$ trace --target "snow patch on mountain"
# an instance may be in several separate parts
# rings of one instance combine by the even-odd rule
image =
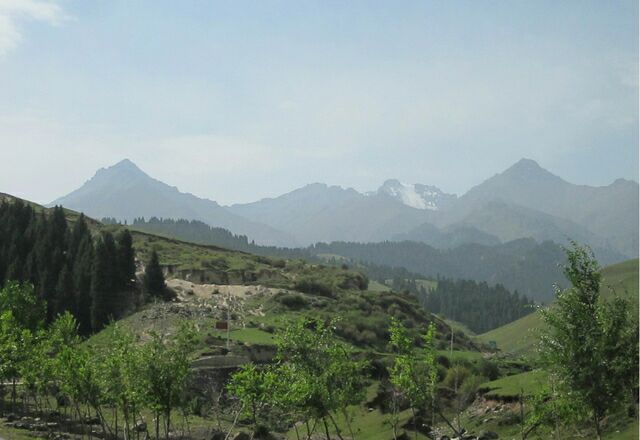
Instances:
[[[383,194],[391,197],[410,207],[423,210],[438,210],[456,198],[456,196],[444,193],[438,187],[419,184],[409,184],[403,183],[395,179],[388,180],[378,189],[377,194]]]

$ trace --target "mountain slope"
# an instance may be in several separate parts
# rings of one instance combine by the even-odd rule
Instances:
[[[497,236],[493,235],[471,225],[461,224],[456,224],[441,229],[430,223],[425,223],[414,228],[407,232],[394,235],[391,239],[393,241],[415,241],[424,243],[439,249],[449,249],[468,244],[497,245],[502,242]]]
[[[490,284],[501,283],[510,290],[516,290],[539,302],[549,302],[553,297],[553,283],[564,283],[558,265],[565,261],[565,254],[560,246],[549,241],[538,244],[534,239],[520,239],[495,246],[468,244],[453,249],[439,250],[425,244],[407,241],[403,242],[358,243],[348,242],[319,243],[309,249],[312,253],[340,256],[359,262],[394,267],[403,267],[410,271],[432,279],[439,276],[480,281],[485,281]]]
[[[470,243],[487,244],[496,243],[495,236],[502,242],[522,238],[533,238],[540,242],[550,240],[563,244],[570,238],[592,246],[606,262],[620,261],[638,255],[638,183],[620,179],[608,186],[596,187],[572,184],[542,168],[533,160],[523,159],[503,172],[488,179],[458,198],[431,186],[404,184],[397,180],[388,180],[376,191],[362,195],[354,190],[320,184],[309,185],[279,197],[248,204],[230,206],[231,211],[250,220],[263,222],[275,228],[289,232],[305,245],[316,242],[347,241],[369,242],[385,240],[416,240],[444,249]]]
[[[487,343],[494,341],[499,349],[514,353],[526,353],[532,351],[543,323],[539,313],[534,313],[478,336],[480,340]],[[639,262],[637,258],[606,267],[602,271],[602,292],[604,299],[614,294],[630,299],[635,305],[636,311],[638,306],[638,290]]]
[[[49,205],[59,205],[85,213],[93,218],[113,217],[131,222],[136,217],[154,217],[196,219],[213,226],[226,228],[237,234],[245,234],[260,243],[268,245],[295,245],[295,240],[289,235],[269,226],[243,218],[230,212],[215,202],[197,197],[191,194],[178,192],[178,189],[150,177],[129,160],[123,160],[116,165],[98,170],[95,175],[80,188],[65,196],[54,201]]]
[[[233,212],[254,221],[263,221],[275,228],[285,230],[293,235],[299,243],[306,245],[314,243],[344,240],[366,242],[388,239],[395,234],[404,232],[429,220],[432,215],[431,211],[413,208],[386,194],[363,195],[354,190],[314,183],[274,199],[265,199],[251,204],[234,205],[228,208]]]
[[[313,221],[314,217],[326,210],[349,203],[363,196],[353,189],[345,189],[338,186],[329,186],[319,183],[313,183],[275,198],[266,198],[253,203],[237,204],[227,207],[230,211],[249,219],[258,219],[278,229],[290,231],[295,234],[304,235],[303,225]]]
[[[620,179],[607,186],[597,187],[572,184],[542,168],[534,160],[522,159],[504,172],[496,175],[470,190],[460,198],[441,221],[448,224],[464,220],[475,211],[483,209],[492,202],[518,206],[570,221],[581,226],[582,230],[566,224],[563,233],[568,232],[570,237],[578,239],[585,234],[585,228],[592,236],[588,243],[593,246],[603,246],[597,240],[605,240],[618,251],[629,257],[638,256],[638,183]],[[553,239],[557,231],[548,231],[543,227],[531,232],[530,236],[538,236],[545,239]],[[554,220],[556,227],[559,221]],[[528,233],[525,229],[521,234]]]
[[[451,226],[448,228],[459,228],[465,226],[497,237],[504,242],[515,240],[524,237],[530,237],[540,242],[550,240],[565,246],[570,240],[588,244],[592,247],[596,255],[603,264],[609,264],[625,260],[627,257],[613,248],[609,241],[599,236],[583,226],[572,221],[518,205],[493,200],[468,214],[462,221]]]

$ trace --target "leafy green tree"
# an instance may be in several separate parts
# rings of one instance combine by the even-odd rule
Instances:
[[[390,345],[395,354],[394,362],[390,370],[390,382],[395,386],[394,395],[401,394],[409,401],[412,412],[416,439],[418,435],[417,418],[419,412],[423,412],[430,407],[434,409],[434,401],[436,389],[437,375],[435,340],[435,325],[430,323],[423,338],[424,350],[420,356],[417,351],[413,340],[401,322],[393,317],[390,328]],[[392,426],[394,430],[394,438],[397,438],[397,423],[392,420]],[[397,412],[397,404],[395,408]]]
[[[0,383],[11,382],[12,386],[12,403],[15,408],[16,394],[16,383],[19,377],[20,366],[24,361],[29,352],[29,348],[33,342],[33,335],[31,330],[22,327],[19,322],[14,316],[11,310],[6,310],[0,314]]]
[[[288,404],[300,408],[303,416],[322,423],[327,440],[330,439],[328,420],[332,423],[338,436],[342,436],[334,416],[350,405],[360,403],[363,398],[363,373],[367,364],[363,361],[357,361],[344,345],[336,339],[334,322],[327,324],[319,320],[302,319],[285,329],[279,338],[277,359],[282,363],[287,365],[294,400]]]
[[[246,364],[233,374],[227,386],[229,392],[240,400],[243,412],[250,416],[254,429],[254,433],[258,431],[259,427],[259,417],[267,407],[274,404],[277,399],[276,393],[278,380],[278,373],[276,369],[268,367],[260,368],[253,364]]]
[[[600,296],[601,273],[600,268],[591,251],[574,243],[573,247],[566,250],[568,262],[563,272],[572,285],[566,290],[557,289],[557,298],[555,304],[541,313],[548,329],[541,339],[541,354],[551,371],[558,379],[560,392],[571,398],[575,405],[584,408],[589,416],[597,438],[602,439],[602,419],[628,401],[630,389],[637,388],[638,354],[638,330],[637,319],[632,315],[630,302],[619,297],[609,301],[603,301]]]
[[[145,271],[143,281],[144,292],[148,295],[155,298],[161,298],[165,295],[166,286],[162,270],[156,250],[153,250],[149,260],[145,267]]]
[[[108,436],[108,429],[102,409],[105,400],[105,393],[98,366],[95,360],[94,354],[89,347],[81,345],[63,347],[58,357],[56,375],[64,392],[74,403],[79,419],[84,420],[89,417],[88,409],[91,408],[97,416],[102,427],[103,436]]]
[[[78,334],[78,325],[75,319],[68,311],[56,318],[47,331],[42,330],[35,334],[27,349],[27,353],[20,367],[19,375],[33,399],[36,409],[43,410],[42,401],[47,402],[50,395],[56,395],[61,387],[61,383],[56,373],[58,365],[58,356],[64,348],[77,346],[80,341]]]
[[[171,426],[171,414],[172,410],[186,403],[184,395],[190,375],[190,356],[195,343],[195,332],[192,326],[184,323],[174,337],[169,340],[156,333],[152,333],[152,339],[144,347],[142,354],[142,371],[141,376],[144,382],[145,397],[146,402],[154,412],[156,416],[156,424],[155,428],[156,440],[160,439],[160,416],[164,416],[164,424],[165,438],[168,439]]]
[[[529,410],[525,417],[524,412],[524,408],[522,405],[521,422],[521,436],[522,440],[526,440],[529,436],[535,433],[541,433],[542,429],[547,429],[542,433],[545,434],[549,431],[555,431],[555,438],[563,438],[566,426],[580,420],[580,414],[584,412],[584,408],[578,403],[572,400],[570,395],[558,391],[556,376],[552,375],[549,378],[549,384],[541,387],[533,395],[526,397],[521,394],[521,405],[527,404]]]
[[[0,289],[0,311],[11,311],[17,326],[23,328],[35,331],[43,326],[46,314],[44,303],[40,301],[34,290],[33,284],[25,283],[21,283],[14,281],[8,281],[4,288]]]
[[[131,438],[132,424],[143,403],[144,392],[142,384],[143,380],[141,376],[143,372],[142,351],[131,332],[123,329],[118,323],[114,323],[105,330],[108,336],[109,343],[100,355],[99,363],[101,370],[101,378],[107,399],[117,410],[121,411],[124,417],[124,426],[125,438]],[[118,433],[118,418],[116,413],[114,431]]]

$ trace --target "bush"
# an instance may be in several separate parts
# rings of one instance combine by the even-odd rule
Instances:
[[[453,389],[456,385],[457,381],[457,388],[461,388],[462,384],[464,384],[465,380],[472,375],[471,370],[464,366],[456,365],[448,369],[443,384],[447,387]]]
[[[281,304],[290,309],[295,310],[299,310],[308,306],[308,301],[302,295],[296,294],[284,293],[286,294],[281,294],[277,295],[275,299]]]
[[[480,374],[481,375],[487,378],[491,381],[498,379],[500,376],[500,371],[496,363],[489,360],[483,359],[480,364],[478,369]]]
[[[340,288],[346,290],[367,290],[369,281],[367,277],[360,273],[345,273],[342,280],[339,285]]]
[[[335,297],[335,294],[333,286],[330,282],[310,277],[303,277],[295,282],[294,289],[304,293],[326,297],[333,298]]]

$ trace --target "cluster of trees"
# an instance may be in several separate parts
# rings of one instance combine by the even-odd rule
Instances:
[[[279,336],[276,362],[260,368],[252,364],[245,365],[231,377],[228,387],[229,392],[240,400],[242,411],[249,417],[256,433],[276,428],[287,428],[293,425],[300,439],[297,422],[302,422],[307,432],[307,438],[320,426],[330,440],[330,428],[340,435],[340,428],[336,421],[337,415],[346,414],[347,406],[359,403],[363,397],[366,362],[354,359],[353,355],[335,336],[333,322],[327,324],[319,320],[300,320],[288,328]]]
[[[526,295],[520,296],[518,292],[511,292],[501,285],[490,286],[484,282],[477,282],[469,280],[453,280],[441,278],[437,280],[437,287],[427,290],[419,286],[419,298],[427,310],[433,313],[441,314],[449,318],[465,324],[468,328],[477,333],[483,333],[492,329],[513,321],[534,311],[533,302],[528,299]]]
[[[17,200],[12,202],[3,201],[0,205],[0,287],[11,281],[23,281],[32,283],[39,298],[46,306],[45,323],[50,324],[57,315],[68,311],[77,319],[82,333],[86,334],[100,330],[112,319],[118,319],[139,300],[136,278],[135,255],[130,232],[124,228],[114,235],[108,231],[102,231],[94,237],[85,218],[82,214],[69,226],[63,207],[37,212],[32,206]],[[160,296],[164,292],[157,287],[161,283],[157,282],[146,292]],[[159,267],[156,256],[155,266],[151,264],[152,279],[157,280]]]
[[[96,416],[104,438],[118,438],[119,433],[130,440],[148,429],[141,424],[143,412],[151,410],[154,416],[156,440],[160,437],[162,431],[167,439],[171,428],[171,416],[174,409],[186,407],[186,391],[190,374],[190,356],[194,348],[195,332],[191,326],[184,325],[171,337],[152,333],[149,342],[141,343],[129,332],[114,323],[105,330],[103,343],[89,344],[80,338],[78,321],[68,312],[58,315],[50,325],[45,325],[46,307],[38,298],[30,285],[11,282],[0,293],[0,388],[12,383],[12,408],[33,408],[39,413],[52,411],[51,397],[55,397],[58,407],[62,406],[78,432],[84,435],[92,429],[88,422]],[[16,383],[19,379],[23,390],[21,402],[17,402]]]
[[[191,220],[179,219],[177,220],[152,217],[147,220],[143,217],[133,219],[132,227],[141,231],[174,237],[178,239],[195,243],[213,245],[224,247],[230,249],[244,251],[250,251],[257,247],[252,240],[251,243],[245,235],[237,235],[224,228],[216,227],[212,227],[207,224],[197,220]]]
[[[407,241],[400,242],[360,243],[346,242],[318,243],[307,249],[314,254],[330,254],[339,255],[358,263],[363,263],[367,266],[372,264],[380,266],[402,267],[425,278],[442,277],[456,279],[467,279],[501,284],[510,290],[517,290],[537,302],[549,302],[553,296],[548,287],[556,283],[566,287],[559,265],[564,263],[566,257],[561,246],[552,242],[537,243],[534,239],[521,239],[494,246],[468,244],[452,249],[436,249],[423,243]]]
[[[334,322],[303,319],[288,327],[278,338],[278,350],[275,363],[261,367],[251,364],[246,365],[232,375],[228,387],[229,392],[241,401],[241,410],[249,420],[256,435],[273,429],[294,427],[297,439],[311,438],[317,429],[329,440],[336,437],[342,439],[344,433],[353,440],[357,437],[351,425],[352,417],[348,409],[350,405],[358,405],[363,401],[371,364],[361,359],[336,338]],[[390,338],[389,345],[394,354],[393,359],[386,373],[386,380],[390,387],[387,397],[392,401],[386,422],[393,428],[394,438],[400,438],[400,412],[410,408],[413,415],[411,422],[416,439],[426,420],[433,420],[436,414],[449,423],[439,407],[437,396],[438,370],[435,331],[435,327],[432,323],[421,338],[421,347],[417,347],[414,335],[398,320],[393,319],[389,330]],[[450,425],[455,434],[461,431]],[[427,429],[432,423],[427,421]]]

